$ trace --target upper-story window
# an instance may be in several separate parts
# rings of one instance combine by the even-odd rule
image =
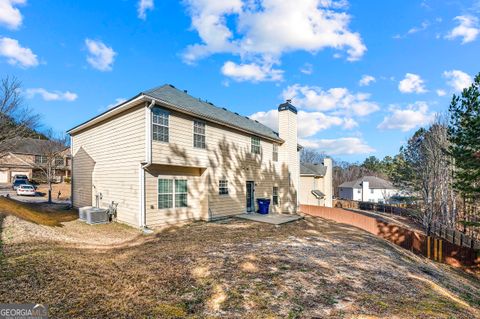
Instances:
[[[273,144],[273,153],[272,155],[273,161],[278,162],[278,146],[277,144]]]
[[[193,134],[194,147],[197,148],[205,149],[206,147],[206,141],[205,126],[205,122],[194,120],[194,136]]]
[[[152,136],[153,140],[158,141],[165,142],[169,142],[169,112],[155,106],[152,110]]]
[[[260,138],[252,136],[251,139],[251,153],[255,154],[259,154],[261,153]]]
[[[62,157],[58,156],[56,157],[55,158],[55,166],[63,166],[64,164],[64,159]]]
[[[35,164],[47,164],[48,160],[47,156],[43,155],[35,155]]]

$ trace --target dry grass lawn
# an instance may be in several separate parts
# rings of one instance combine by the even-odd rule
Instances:
[[[279,227],[251,222],[235,220],[212,223],[194,223],[179,227],[166,228],[148,236],[141,235],[135,230],[118,224],[89,226],[77,221],[65,222],[63,227],[53,227],[33,224],[11,215],[2,218],[2,253],[0,257],[0,301],[10,303],[39,302],[49,304],[51,318],[480,318],[480,283],[477,278],[458,270],[426,260],[357,229],[312,217]]]

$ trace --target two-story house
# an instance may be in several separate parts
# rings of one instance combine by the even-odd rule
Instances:
[[[99,207],[106,207],[111,201],[118,202],[117,217],[118,221],[143,228],[176,223],[187,220],[207,220],[256,211],[256,198],[271,198],[271,212],[295,212],[298,206],[297,193],[299,182],[299,147],[297,143],[297,109],[287,101],[279,106],[279,133],[256,121],[194,97],[170,85],[163,86],[142,92],[125,102],[69,130],[73,157],[72,180],[72,202],[75,207],[90,206],[99,203]]]
[[[46,176],[42,169],[47,163],[49,157],[45,155],[46,151],[51,151],[53,146],[58,154],[52,159],[53,163],[50,167],[52,168],[51,178],[56,182],[62,182],[70,177],[71,163],[70,149],[58,144],[52,144],[52,142],[44,139],[32,138],[17,138],[5,141],[7,151],[0,155],[0,183],[10,183],[14,179],[15,175],[25,175],[31,180],[41,183],[46,181]]]

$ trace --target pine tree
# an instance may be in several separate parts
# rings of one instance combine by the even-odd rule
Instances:
[[[465,207],[469,215],[474,212],[480,197],[480,94],[480,72],[475,78],[474,83],[468,88],[464,89],[460,96],[454,94],[449,108],[450,116],[448,131],[449,140],[451,145],[449,151],[455,162],[454,185],[464,199]]]

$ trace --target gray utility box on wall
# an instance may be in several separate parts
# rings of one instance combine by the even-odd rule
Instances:
[[[106,209],[98,208],[91,208],[86,211],[86,220],[87,224],[99,224],[108,223],[109,219],[108,214]]]

